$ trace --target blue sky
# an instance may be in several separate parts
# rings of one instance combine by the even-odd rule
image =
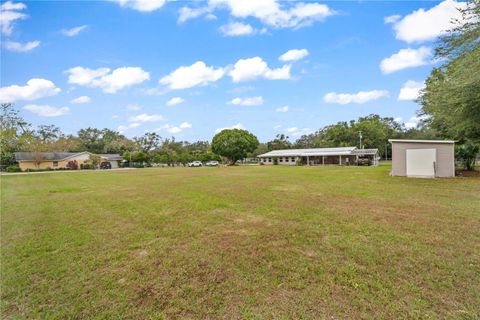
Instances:
[[[183,140],[210,140],[218,129],[232,127],[244,128],[256,134],[261,141],[271,140],[277,133],[285,133],[293,139],[327,125],[374,113],[399,118],[409,127],[416,125],[418,104],[413,101],[435,63],[432,56],[435,40],[449,28],[450,19],[458,16],[456,9],[466,4],[449,0],[438,2],[393,1],[385,2],[294,2],[218,0],[203,2],[148,0],[122,0],[118,1],[40,1],[2,2],[1,27],[2,36],[0,100],[14,102],[25,118],[34,125],[55,123],[66,133],[75,133],[79,128],[91,127],[116,129],[131,137],[155,130],[163,137],[173,136]]]

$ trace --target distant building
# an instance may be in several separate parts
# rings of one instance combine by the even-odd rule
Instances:
[[[436,177],[455,177],[455,171],[454,146],[454,141],[432,140],[413,140],[391,139],[389,141],[392,145],[392,168],[391,175],[396,176],[419,177],[433,178]]]
[[[18,163],[21,170],[24,171],[28,169],[34,170],[43,169],[52,169],[67,168],[68,163],[71,161],[75,161],[80,169],[81,164],[87,164],[91,163],[90,158],[91,152],[85,152],[74,153],[68,152],[15,152],[15,158]],[[101,162],[109,162],[112,168],[119,168],[119,162],[124,159],[118,154],[98,154],[101,158]]]
[[[325,148],[303,149],[293,149],[275,150],[258,156],[261,164],[268,165],[276,164],[281,165],[296,165],[300,164],[313,166],[314,165],[360,165],[364,164],[378,166],[378,149],[359,149],[355,147],[340,147],[338,148]]]

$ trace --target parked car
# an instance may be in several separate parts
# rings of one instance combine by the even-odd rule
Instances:
[[[100,165],[100,169],[111,169],[112,167],[110,162],[102,162]]]
[[[359,158],[357,161],[357,165],[360,166],[365,166],[363,165],[370,166],[372,164],[370,159],[366,158]]]
[[[209,161],[204,165],[207,166],[218,166],[219,164],[219,162],[217,161]]]
[[[186,166],[191,167],[202,167],[203,165],[201,161],[194,161],[186,164],[188,165]]]

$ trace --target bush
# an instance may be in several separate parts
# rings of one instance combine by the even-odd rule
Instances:
[[[459,162],[463,165],[464,169],[468,171],[473,171],[475,166],[476,157],[480,150],[480,146],[470,142],[465,143],[465,144],[457,146],[455,152],[455,156]]]
[[[76,160],[72,160],[74,161],[69,161],[66,166],[69,169],[73,170],[77,170],[78,168],[78,164]]]
[[[44,169],[26,169],[25,172],[40,172],[49,171],[53,171],[55,170],[49,167],[48,167]]]
[[[80,165],[80,169],[85,170],[92,170],[94,169],[93,164],[91,164],[85,163],[87,164],[82,164]]]
[[[21,170],[19,166],[17,165],[12,165],[14,166],[9,166],[6,168],[6,172],[21,172]]]

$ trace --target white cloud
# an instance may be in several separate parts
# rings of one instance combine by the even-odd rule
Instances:
[[[68,29],[63,29],[61,30],[62,34],[63,34],[69,37],[72,37],[77,35],[85,29],[87,28],[87,25],[80,25],[82,26],[75,27]]]
[[[229,102],[234,105],[250,106],[254,106],[263,105],[264,102],[263,97],[259,96],[254,96],[256,97],[239,98],[235,98]]]
[[[343,104],[348,104],[352,103],[361,104],[384,97],[388,97],[389,95],[388,91],[384,90],[374,90],[370,91],[359,91],[361,92],[351,94],[347,93],[341,93],[331,92],[326,94],[323,98],[324,102],[329,103]]]
[[[12,85],[7,87],[0,87],[0,103],[6,103],[11,102],[11,103],[22,100],[34,100],[58,94],[62,90],[59,88],[57,88],[53,82],[49,80],[37,78],[29,80],[25,86]]]
[[[309,53],[307,49],[291,49],[280,56],[278,60],[286,62],[290,61],[294,61],[299,60],[309,55]]]
[[[327,5],[316,3],[304,3],[300,2],[286,8],[282,8],[276,0],[258,0],[254,1],[236,0],[209,0],[210,11],[217,8],[227,8],[232,16],[238,18],[243,18],[254,17],[258,19],[263,23],[274,28],[297,28],[310,25],[315,22],[324,20],[326,17],[336,14]]]
[[[60,107],[60,108],[47,105],[40,105],[30,104],[25,106],[22,108],[43,117],[55,117],[64,115],[68,113],[70,108],[66,107]]]
[[[409,121],[405,122],[405,127],[408,129],[416,128],[421,122],[428,119],[430,117],[426,116],[414,116],[410,118]]]
[[[182,122],[180,125],[176,126],[168,124],[167,124],[156,129],[154,130],[157,131],[165,130],[168,132],[174,134],[178,133],[186,129],[192,128],[192,125],[188,122]]]
[[[129,110],[137,111],[141,110],[141,106],[137,104],[130,104],[125,107]]]
[[[78,66],[78,67],[71,68],[64,72],[69,74],[68,79],[69,84],[75,84],[84,86],[91,85],[94,80],[103,76],[104,76],[110,72],[110,68],[89,69]]]
[[[140,90],[144,95],[151,96],[158,96],[163,95],[169,91],[167,88],[157,87],[153,87],[155,88],[145,88]]]
[[[231,22],[231,23],[224,25],[221,26],[219,30],[226,36],[240,36],[258,34],[262,34],[266,33],[267,30],[264,28],[260,30],[253,28],[250,24],[246,24],[239,22]]]
[[[424,82],[420,82],[409,80],[405,82],[399,93],[398,100],[416,100],[419,96],[420,92],[425,86]]]
[[[282,106],[284,107],[280,107],[276,109],[276,112],[285,113],[289,111],[289,107],[287,106]]]
[[[397,39],[405,41],[409,43],[434,40],[439,36],[444,34],[456,25],[452,22],[456,20],[462,21],[462,14],[458,9],[464,9],[468,6],[467,2],[458,2],[454,0],[446,0],[428,10],[421,8],[411,13],[399,20],[400,16],[396,16],[398,20],[389,19],[390,23],[393,23],[393,29],[395,30]]]
[[[22,3],[13,3],[12,1],[8,1],[0,5],[0,27],[1,33],[7,36],[11,35],[13,31],[14,24],[16,20],[26,19],[29,16],[18,11],[26,9],[26,5]]]
[[[182,122],[184,123],[181,123],[179,127],[183,129],[191,128],[192,126],[191,124],[187,122]]]
[[[131,117],[127,120],[130,122],[138,123],[149,122],[153,122],[160,121],[164,119],[162,115],[156,114],[149,115],[149,114],[144,113],[136,116]]]
[[[15,52],[27,52],[32,50],[40,45],[40,41],[34,41],[23,43],[11,41],[4,41],[4,46],[7,50]]]
[[[26,8],[26,5],[22,3],[13,3],[12,1],[8,1],[4,3],[0,6],[1,10],[22,10]]]
[[[172,106],[180,104],[184,102],[185,100],[183,98],[179,97],[175,97],[171,98],[171,99],[167,101],[166,105],[168,106]]]
[[[91,69],[80,67],[73,67],[65,72],[69,74],[68,81],[71,84],[102,88],[105,93],[115,93],[119,90],[137,84],[139,84],[149,79],[149,73],[138,67],[124,67],[118,68],[112,71],[108,68]]]
[[[166,0],[113,0],[118,3],[123,7],[126,7],[134,9],[141,12],[151,12],[161,8],[164,4],[165,4]]]
[[[203,61],[198,61],[193,64],[189,66],[182,66],[178,68],[174,71],[168,75],[161,78],[159,82],[164,85],[168,85],[170,89],[184,89],[193,87],[199,85],[206,85],[211,82],[215,82],[222,78],[226,71],[222,68],[216,68],[207,66]]]
[[[181,24],[191,19],[196,18],[204,14],[209,12],[209,8],[205,7],[206,8],[196,8],[182,7],[179,11],[179,17],[177,21],[177,23]]]
[[[72,100],[71,99],[71,103],[78,104],[83,104],[90,103],[91,101],[90,97],[86,96],[81,96],[76,98]]]
[[[284,65],[283,67],[275,69],[270,69],[265,61],[264,61],[259,57],[252,57],[254,58],[242,59],[238,60],[233,67],[229,74],[234,82],[238,82],[251,81],[261,78],[272,80],[282,79],[286,80],[291,78],[290,72],[291,66],[289,65]]]
[[[224,130],[231,129],[245,129],[245,127],[240,123],[238,123],[229,127],[227,127],[219,128],[215,130],[215,134],[216,134]]]
[[[309,128],[305,128],[291,127],[285,129],[285,132],[293,136],[300,136],[309,134],[314,132],[315,131]]]
[[[403,49],[387,58],[383,59],[380,64],[380,68],[384,74],[388,74],[393,72],[407,68],[415,67],[425,65],[431,63],[430,59],[433,53],[431,48],[423,46],[417,49],[410,49],[412,48]]]
[[[401,19],[402,16],[400,15],[390,15],[392,16],[388,16],[384,18],[384,23],[387,24],[392,24],[396,22]]]
[[[130,123],[132,124],[125,125],[121,125],[117,127],[117,131],[119,131],[119,133],[124,133],[126,130],[138,127],[142,124],[139,123]]]

